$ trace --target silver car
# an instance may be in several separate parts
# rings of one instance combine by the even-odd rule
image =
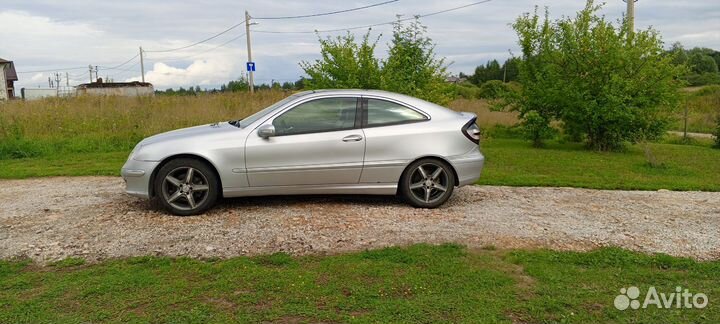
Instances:
[[[309,194],[347,194],[400,195],[414,207],[437,208],[450,197],[454,188],[474,183],[479,177],[485,159],[479,150],[479,132],[474,114],[456,112],[424,100],[389,92],[365,90],[319,90],[294,94],[244,119],[176,130],[146,138],[134,148],[121,171],[128,194],[148,199],[157,199],[170,212],[177,215],[191,215],[205,212],[221,197]]]

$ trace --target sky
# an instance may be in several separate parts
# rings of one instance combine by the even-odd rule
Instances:
[[[139,58],[139,45],[145,49],[145,78],[159,89],[195,86],[213,88],[244,75],[247,50],[244,24],[200,45],[172,52],[154,52],[186,46],[215,35],[244,20],[245,9],[254,17],[270,17],[313,14],[366,6],[388,0],[329,1],[257,0],[209,0],[205,1],[135,0],[114,1],[100,0],[3,0],[0,10],[0,58],[14,61],[20,79],[15,87],[48,87],[47,79],[56,71],[62,74],[62,84],[66,85],[65,74],[69,75],[69,85],[75,85],[89,81],[88,65],[99,66],[99,76],[117,81],[141,80]],[[478,0],[400,0],[385,5],[334,15],[297,19],[255,20],[251,30],[253,58],[257,67],[255,77],[256,83],[295,81],[304,74],[298,62],[319,59],[318,35],[311,31],[344,28],[394,21],[397,16],[408,17],[466,5]],[[510,25],[522,13],[532,11],[535,6],[548,7],[552,17],[571,16],[584,7],[585,0],[494,0],[485,3],[421,19],[436,46],[437,57],[445,57],[451,73],[465,72],[471,74],[476,66],[492,59],[504,59],[519,52],[516,36]],[[641,0],[636,3],[636,29],[651,27],[659,31],[667,47],[678,40],[687,48],[698,46],[720,50],[720,0]],[[376,53],[381,57],[385,57],[393,26],[384,25],[371,28],[371,36],[380,37]],[[600,13],[613,21],[622,17],[626,4],[620,0],[608,0]],[[266,33],[262,31],[308,31],[312,33]],[[344,31],[321,33],[321,37],[343,35]],[[367,29],[352,30],[359,39]],[[55,70],[51,72],[32,72],[39,70]]]

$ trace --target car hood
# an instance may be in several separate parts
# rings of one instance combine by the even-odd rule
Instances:
[[[197,138],[215,134],[225,133],[234,130],[236,131],[240,129],[225,122],[219,122],[221,123],[216,123],[180,129],[158,134],[144,139],[138,144],[142,146],[162,142]]]

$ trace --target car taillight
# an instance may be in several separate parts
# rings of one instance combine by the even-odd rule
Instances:
[[[480,136],[480,129],[476,124],[476,118],[474,118],[462,127],[462,134],[476,144],[479,144]]]

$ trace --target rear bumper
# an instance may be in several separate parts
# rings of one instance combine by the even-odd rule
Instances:
[[[121,175],[126,184],[126,193],[136,197],[147,199],[150,199],[150,179],[155,168],[160,163],[158,162],[140,161],[129,159],[121,169]]]
[[[459,156],[450,157],[449,160],[457,173],[458,179],[459,180],[458,187],[459,187],[475,183],[480,177],[481,172],[484,165],[484,156],[478,149],[474,149],[466,154]]]

